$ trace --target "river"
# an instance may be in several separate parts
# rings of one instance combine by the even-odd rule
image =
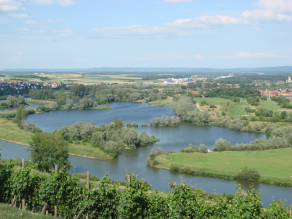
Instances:
[[[74,156],[70,156],[69,159],[75,170],[71,169],[72,174],[74,171],[85,173],[89,171],[100,178],[109,170],[109,176],[115,180],[119,179],[124,180],[126,171],[134,172],[146,180],[152,185],[152,189],[166,191],[169,184],[169,179],[180,183],[182,174],[176,173],[172,173],[167,170],[153,168],[147,166],[145,162],[152,148],[162,147],[163,151],[178,151],[186,147],[191,143],[196,146],[202,143],[211,149],[217,139],[222,138],[232,142],[232,144],[241,143],[247,143],[264,135],[260,134],[239,132],[220,127],[212,126],[197,126],[183,123],[178,127],[142,127],[136,128],[140,134],[144,129],[149,134],[153,134],[161,140],[152,146],[138,148],[133,150],[125,150],[115,159],[106,161],[102,161]],[[135,121],[140,124],[147,123],[154,117],[171,116],[175,114],[171,107],[153,107],[144,103],[134,103],[124,102],[109,104],[114,108],[103,110],[85,110],[57,111],[46,113],[29,115],[25,122],[31,122],[44,131],[50,132],[59,129],[63,126],[68,126],[80,121],[87,122],[94,121],[96,126],[102,123],[109,124],[116,115],[119,119],[123,119],[126,123]],[[215,178],[189,175],[183,175],[186,182],[196,186],[208,192],[231,193],[236,193],[236,182],[233,180],[227,180]],[[292,204],[291,193],[292,195],[292,188],[287,188],[256,183],[254,189],[262,191],[262,200],[265,207],[269,204],[274,196],[275,200],[282,199],[288,200],[286,206]],[[26,159],[30,153],[26,151],[27,147],[11,143],[0,141],[0,146],[3,152],[2,157],[4,159],[20,157]],[[247,190],[251,183],[240,182]]]

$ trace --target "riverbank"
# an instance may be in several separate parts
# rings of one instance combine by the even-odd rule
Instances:
[[[244,167],[255,168],[260,174],[259,182],[284,186],[292,186],[291,168],[292,162],[291,158],[292,156],[292,148],[281,149],[261,151],[224,152],[200,153],[165,153],[156,157],[160,163],[154,166],[155,168],[159,168],[193,174],[202,175],[225,178],[231,178],[237,175]]]
[[[22,145],[29,146],[29,142],[31,141],[31,137],[32,133],[27,131],[25,131],[17,126],[17,124],[13,123],[13,121],[8,119],[0,118],[0,140],[2,140]],[[94,159],[105,160],[113,159],[114,157],[105,153],[101,150],[98,148],[93,147],[90,143],[81,144],[77,144],[69,143],[69,154],[74,156],[78,156],[88,158]]]

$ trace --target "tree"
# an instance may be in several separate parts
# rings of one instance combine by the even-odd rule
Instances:
[[[32,138],[30,145],[33,149],[28,149],[31,151],[31,155],[33,163],[35,163],[38,169],[44,171],[42,170],[48,171],[54,168],[56,163],[58,166],[58,168],[64,168],[68,171],[71,165],[68,160],[69,155],[68,152],[68,141],[67,143],[57,131],[53,133],[36,133]]]
[[[208,148],[204,145],[206,144],[200,144],[199,148],[199,152],[202,153],[207,153],[208,152]]]
[[[282,111],[281,114],[281,118],[284,119],[288,117],[288,115],[286,111]]]
[[[23,107],[19,107],[16,112],[15,115],[15,119],[20,122],[21,122],[26,118],[28,113],[27,112]]]
[[[216,140],[213,148],[213,151],[220,151],[218,152],[222,151],[226,151],[230,149],[230,145],[231,143],[226,140],[220,138],[219,140],[218,138],[217,142]]]

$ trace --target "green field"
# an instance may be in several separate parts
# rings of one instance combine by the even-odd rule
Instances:
[[[205,101],[209,104],[215,104],[213,105],[223,104],[227,104],[229,101],[231,104],[232,100],[228,99],[220,98],[193,98],[196,102],[200,103],[201,101]]]
[[[14,123],[10,120],[2,118],[0,118],[0,139],[15,142],[20,144],[29,145],[30,140],[31,142],[31,137],[32,133],[31,132],[27,132],[21,129]],[[86,143],[85,145],[79,144],[69,144],[69,153],[72,154],[81,156],[85,156],[98,159],[112,159],[113,157],[105,153],[98,148],[92,147],[90,143]]]
[[[229,106],[226,107],[228,107],[227,114],[229,116],[232,118],[233,118],[237,117],[235,116],[248,115],[246,111],[245,112],[245,107],[249,106],[249,104],[248,104],[246,99],[242,99],[241,102],[231,102]]]
[[[240,172],[242,168],[247,167],[256,168],[259,172],[261,176],[261,180],[267,179],[273,182],[292,183],[291,173],[292,167],[292,148],[285,149],[261,151],[232,152],[228,152],[196,153],[183,153],[165,154],[158,156],[159,161],[161,162],[157,167],[168,169],[170,168],[170,163],[179,164],[193,168],[199,171],[204,171],[212,173],[228,174],[232,175],[236,175]]]
[[[266,101],[260,101],[260,103],[258,107],[261,108],[266,108],[273,111],[273,112],[277,112],[277,111],[282,109],[283,110],[285,109],[283,108],[282,108],[279,106],[278,105],[275,101],[268,100]]]
[[[134,75],[121,74],[117,75],[105,75],[89,74],[67,73],[65,74],[40,74],[36,75],[32,74],[24,74],[22,75],[26,77],[21,77],[21,75],[17,75],[17,78],[13,75],[7,75],[4,80],[13,80],[11,79],[24,80],[38,82],[53,82],[58,83],[62,82],[67,84],[68,83],[92,84],[102,83],[129,83],[142,82],[142,78]],[[39,77],[48,77],[49,79],[45,81],[41,81]]]

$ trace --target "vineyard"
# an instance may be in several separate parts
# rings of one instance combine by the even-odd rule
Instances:
[[[51,215],[61,218],[72,218],[76,219],[81,218],[291,218],[291,209],[283,207],[284,202],[272,202],[268,208],[264,209],[260,200],[260,193],[251,190],[247,193],[239,188],[236,196],[230,197],[226,195],[214,196],[211,200],[202,195],[202,190],[194,188],[185,184],[184,180],[179,184],[170,181],[169,191],[165,193],[158,191],[153,191],[149,192],[149,187],[135,175],[126,174],[127,181],[125,190],[119,189],[119,183],[111,181],[107,173],[103,177],[97,186],[90,182],[89,174],[87,174],[87,183],[81,183],[78,175],[71,175],[66,171],[62,169],[53,171],[49,176],[42,176],[36,173],[32,173],[33,164],[26,162],[24,166],[24,159],[21,170],[15,169],[16,161],[11,160],[5,161],[0,159],[0,202],[9,204],[11,208],[16,207],[22,208],[33,212]]]

